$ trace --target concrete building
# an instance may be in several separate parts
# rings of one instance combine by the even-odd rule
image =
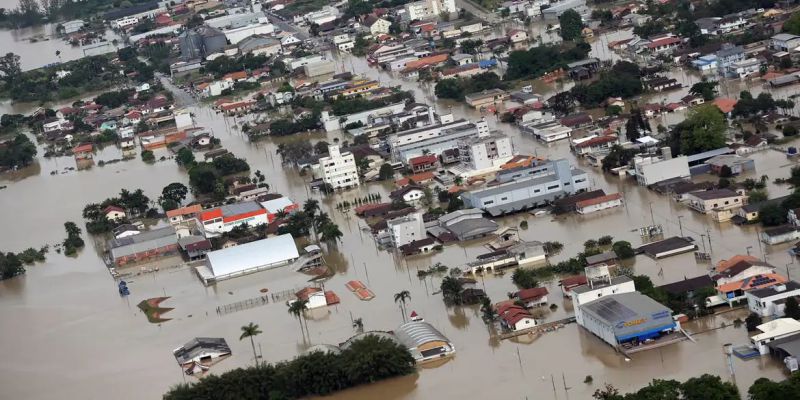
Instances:
[[[416,362],[420,363],[442,358],[447,357],[455,353],[455,346],[440,332],[427,322],[421,321],[410,321],[398,327],[394,332],[394,334],[398,341],[407,348]]]
[[[371,121],[377,118],[399,114],[405,111],[405,102],[399,102],[393,104],[347,115],[336,115],[327,110],[322,111],[320,119],[326,131],[337,131],[350,124],[361,123],[364,125],[369,125]]]
[[[709,214],[717,211],[734,209],[742,207],[745,203],[746,199],[742,193],[726,188],[727,189],[717,189],[695,192],[687,194],[687,205],[691,208],[697,211],[705,214]]]
[[[438,227],[447,231],[454,235],[459,240],[468,240],[488,235],[494,233],[499,227],[497,223],[483,217],[483,213],[480,209],[468,209],[458,210],[441,216],[438,220]]]
[[[725,72],[726,76],[742,79],[759,74],[760,73],[761,63],[757,58],[749,58],[734,63],[729,66]]]
[[[482,209],[494,216],[536,207],[560,197],[578,192],[589,188],[588,176],[583,170],[573,169],[565,158],[552,161],[512,170],[507,170],[497,174],[497,185],[466,192],[461,195],[467,207]]]
[[[581,320],[579,324],[615,348],[627,342],[644,342],[645,340],[657,338],[664,334],[671,333],[678,327],[672,317],[672,311],[654,300],[638,292],[625,293],[612,294],[584,304],[580,305]]]
[[[264,270],[285,266],[299,259],[300,255],[291,234],[285,234],[210,252],[206,256],[206,264],[196,269],[201,279],[207,284]]]
[[[770,49],[777,51],[781,51],[790,52],[797,48],[800,44],[800,36],[795,35],[786,33],[782,33],[774,35],[770,38],[769,45]]]
[[[635,286],[633,280],[629,277],[625,276],[611,277],[608,266],[598,266],[596,267],[589,267],[585,269],[587,284],[580,286],[574,287],[570,290],[573,307],[577,323],[583,326],[584,318],[581,306],[599,299],[605,296],[635,292]]]
[[[63,30],[64,34],[68,35],[80,31],[84,27],[85,23],[83,20],[78,19],[72,20],[61,23]]]
[[[470,106],[477,109],[483,109],[491,105],[494,105],[498,103],[502,103],[508,97],[508,93],[501,89],[488,89],[480,92],[468,94],[464,96],[465,102]]]
[[[634,171],[637,181],[640,185],[647,186],[668,180],[678,178],[687,178],[691,177],[687,156],[681,156],[673,158],[669,155],[665,156],[660,157],[656,156],[638,156],[634,157],[633,162]],[[662,150],[667,152],[669,148]]]
[[[413,213],[408,215],[387,221],[388,230],[391,236],[391,242],[395,249],[417,240],[426,239],[426,232],[423,219],[421,213]]]
[[[563,1],[551,3],[549,7],[541,10],[541,13],[544,18],[549,20],[558,19],[562,14],[568,10],[573,10],[579,13],[582,17],[587,18],[591,12],[586,4],[586,0],[563,0]]]
[[[783,284],[776,285],[767,288],[752,290],[745,293],[750,311],[764,317],[784,317],[784,312],[786,299],[790,297],[798,298],[800,295],[800,283],[794,281],[790,281]]]
[[[222,31],[225,36],[231,44],[237,44],[243,40],[254,35],[272,35],[275,31],[275,26],[267,22],[262,23],[256,23],[236,28],[226,29]]]
[[[595,198],[576,202],[576,212],[580,214],[588,214],[608,209],[622,206],[622,195],[619,193],[615,193]]]
[[[458,140],[458,144],[459,154],[461,165],[466,167],[474,171],[483,171],[498,167],[511,159],[515,155],[511,138],[502,134],[480,134],[476,137],[470,137]]]
[[[404,10],[403,19],[407,21],[420,20],[425,20],[438,18],[441,13],[445,13],[452,14],[458,11],[455,4],[455,0],[420,0],[404,4]]]
[[[800,231],[797,227],[790,225],[785,225],[766,229],[760,232],[760,237],[761,241],[769,245],[774,245],[789,242],[795,240],[800,239]]]
[[[353,154],[349,152],[340,152],[339,146],[334,145],[328,147],[328,156],[319,159],[318,170],[320,178],[334,189],[348,188],[358,186],[360,182],[359,181],[358,171]]]
[[[423,126],[391,134],[388,140],[391,150],[393,159],[404,162],[412,158],[426,154],[440,155],[447,150],[458,148],[458,139],[489,134],[488,124],[484,121],[479,121],[474,124],[464,119],[454,120],[452,114],[440,114],[438,119],[434,116],[433,109],[428,109],[428,123]]]
[[[774,341],[786,338],[800,334],[800,322],[792,318],[779,318],[757,326],[756,329],[761,332],[750,337],[750,341],[761,355],[768,355],[770,350],[769,344]]]
[[[200,223],[200,227],[206,237],[214,237],[230,231],[236,227],[246,224],[251,227],[268,223],[267,212],[260,204],[254,201],[229,204],[215,208],[200,212],[198,219]]]

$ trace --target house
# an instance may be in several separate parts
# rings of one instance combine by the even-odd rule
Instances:
[[[321,288],[313,287],[306,287],[295,293],[296,301],[306,301],[306,305],[308,309],[312,309],[327,306],[327,300],[324,292]]]
[[[688,278],[664,285],[658,286],[658,289],[675,296],[685,296],[688,298],[692,298],[696,292],[706,289],[712,289],[715,287],[715,283],[708,274],[703,274],[693,278]]]
[[[120,207],[113,205],[109,205],[102,210],[102,214],[110,221],[115,221],[120,220],[126,218],[126,214],[124,209]]]
[[[737,281],[727,283],[717,286],[717,293],[730,304],[746,297],[745,292],[753,290],[761,289],[783,284],[787,283],[787,279],[777,274],[766,274],[756,275]]]
[[[784,312],[786,299],[790,297],[797,298],[800,294],[800,283],[793,281],[788,282],[761,289],[752,290],[745,293],[750,311],[764,317],[784,317]]]
[[[800,36],[795,35],[786,33],[781,33],[775,35],[770,38],[769,44],[769,48],[775,51],[783,51],[788,52],[792,51],[797,48],[800,44]]]
[[[515,295],[516,300],[520,302],[527,308],[542,306],[547,304],[548,302],[547,298],[548,292],[547,288],[543,287],[534,287],[536,288],[525,289],[518,291]]]
[[[430,154],[411,158],[408,161],[409,166],[414,174],[418,173],[434,170],[438,167],[438,156]]]
[[[731,263],[738,257],[745,257],[743,256],[736,256],[728,260],[724,268],[720,267],[711,271],[711,278],[717,287],[731,282],[735,282],[755,276],[775,273],[775,267],[769,264],[754,258],[747,256],[739,261]]]
[[[778,318],[757,326],[756,329],[761,332],[752,336],[750,340],[754,347],[758,350],[761,355],[765,355],[769,354],[772,346],[786,339],[790,340],[797,337],[800,332],[800,322],[792,318]]]
[[[693,95],[688,95],[681,98],[681,102],[686,105],[689,106],[694,106],[702,104],[706,101],[701,97]]]
[[[458,53],[460,54],[455,54],[451,56],[451,60],[458,66],[462,66],[474,63],[474,56],[469,54],[468,54]]]
[[[619,138],[615,135],[606,135],[602,136],[596,136],[584,138],[574,139],[571,142],[572,151],[579,155],[587,155],[589,154],[607,151],[615,145],[619,143]]]
[[[512,43],[519,43],[524,42],[528,40],[528,36],[526,31],[518,29],[512,29],[506,33],[506,38]]]
[[[504,302],[496,305],[496,311],[501,323],[501,326],[507,330],[514,332],[534,327],[536,326],[536,321],[532,314],[525,308],[510,302]]]
[[[646,49],[653,53],[670,53],[679,47],[682,42],[680,38],[672,36],[669,36],[655,39],[646,44]]]
[[[389,196],[392,200],[399,201],[407,202],[408,203],[421,200],[424,196],[424,188],[418,185],[411,184],[391,192]]]
[[[112,233],[114,237],[118,239],[121,238],[134,235],[141,233],[140,228],[132,224],[122,224],[112,229]]]
[[[574,129],[590,125],[594,122],[592,118],[588,113],[574,113],[566,116],[560,119],[561,125]]]
[[[612,250],[602,253],[586,257],[587,268],[596,267],[616,267],[619,263],[619,259],[616,253]]]
[[[787,212],[788,221],[791,225],[796,226],[800,226],[800,209],[792,209]]]
[[[73,155],[76,160],[89,160],[93,158],[93,144],[89,143],[85,143],[77,146],[73,148]]]
[[[584,275],[578,275],[574,276],[563,278],[559,281],[559,285],[565,298],[572,298],[572,290],[576,287],[582,286],[588,283],[587,277]]]
[[[208,252],[212,250],[212,244],[210,240],[198,235],[190,235],[188,236],[180,237],[178,240],[178,245],[186,254],[189,260],[196,260],[203,259]]]
[[[501,102],[507,98],[508,96],[507,92],[501,89],[489,89],[481,92],[472,93],[465,96],[465,102],[470,106],[477,109],[482,109],[488,106]]]
[[[376,36],[380,34],[388,34],[391,23],[388,20],[370,15],[364,21],[363,25],[367,27],[372,35]]]
[[[715,211],[724,210],[728,210],[741,207],[745,204],[746,198],[743,194],[729,189],[717,189],[705,191],[690,193],[687,197],[689,207],[701,213],[709,214]]]
[[[738,62],[745,60],[746,57],[743,46],[736,46],[729,44],[723,44],[720,50],[715,53],[716,59],[716,65],[719,72],[724,74],[733,65]]]
[[[398,248],[404,256],[408,256],[418,254],[426,253],[433,250],[438,244],[437,239],[429,237],[419,240],[414,240],[406,244],[399,246]]]
[[[223,357],[230,356],[232,353],[224,338],[198,338],[193,339],[177,349],[173,350],[173,354],[178,364],[189,371],[193,369],[193,364],[203,364],[207,365],[216,360]]]
[[[580,214],[587,214],[611,208],[619,207],[623,205],[622,196],[620,193],[615,193],[596,198],[580,201],[576,203],[576,212]]]
[[[727,76],[742,79],[759,74],[761,67],[761,61],[756,58],[750,58],[736,62],[729,66],[725,73]]]
[[[760,237],[761,241],[769,245],[774,245],[784,243],[795,240],[800,239],[800,231],[797,226],[787,225],[766,229],[760,232]]]
[[[188,219],[196,217],[202,210],[202,206],[199,204],[192,205],[167,211],[166,215],[169,220],[170,224],[176,225]]]

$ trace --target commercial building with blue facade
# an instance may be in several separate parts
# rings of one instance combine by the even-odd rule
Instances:
[[[654,339],[678,329],[678,327],[672,316],[672,311],[654,300],[638,292],[631,292],[606,296],[580,306],[583,317],[581,325],[588,330],[608,343],[615,347],[627,342],[643,342],[649,339]]]

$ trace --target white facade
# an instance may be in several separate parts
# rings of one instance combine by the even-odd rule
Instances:
[[[359,185],[358,169],[355,162],[354,156],[350,152],[340,153],[339,146],[328,146],[329,156],[319,159],[319,168],[321,172],[321,177],[325,183],[330,185],[334,189],[354,187]]]
[[[384,19],[379,18],[369,27],[371,35],[388,34],[389,30],[391,23]]]
[[[498,167],[506,162],[514,156],[513,144],[510,137],[503,135],[490,135],[471,139],[464,139],[459,142],[459,155],[462,164],[473,170],[484,170]]]
[[[800,296],[800,284],[791,281],[784,284],[776,285],[768,288],[746,291],[745,296],[747,300],[750,311],[764,317],[771,317],[773,316],[780,317],[784,316],[785,305],[784,300],[790,297],[795,297]]]
[[[119,29],[134,25],[138,23],[139,22],[139,18],[134,16],[128,16],[130,17],[125,17],[115,20],[111,22],[112,27]]]
[[[800,333],[800,322],[791,318],[780,318],[768,322],[755,327],[762,332],[751,337],[751,342],[759,351],[761,355],[769,354],[769,350],[768,343],[773,341],[779,339],[795,335]]]
[[[728,67],[726,75],[742,79],[758,73],[760,72],[760,62],[754,58],[750,58],[734,63]]]
[[[414,213],[403,217],[397,218],[387,221],[388,229],[390,233],[393,246],[396,248],[410,243],[416,240],[420,240],[426,238],[426,231],[421,213]]]
[[[660,157],[640,157],[638,156],[633,159],[637,181],[640,185],[647,186],[670,179],[677,178],[687,178],[691,176],[686,155],[668,159],[664,159]]]
[[[586,268],[586,275],[589,283],[572,289],[572,298],[573,308],[577,323],[582,326],[584,325],[584,319],[581,310],[581,305],[591,302],[608,295],[635,292],[635,286],[633,280],[626,276],[611,278],[607,265],[595,267]]]

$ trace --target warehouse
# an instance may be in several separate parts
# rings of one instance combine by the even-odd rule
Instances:
[[[616,347],[624,343],[633,342],[635,343],[657,338],[676,329],[676,324],[673,319],[671,310],[652,299],[638,292],[632,292],[606,296],[580,306],[583,318],[579,322],[583,327],[613,346]]]
[[[295,261],[300,257],[294,240],[290,234],[281,235],[207,253],[205,265],[199,266],[196,270],[205,284],[287,265]]]
[[[398,327],[394,334],[398,341],[406,347],[412,355],[417,363],[428,361],[452,355],[455,351],[454,345],[440,332],[427,322],[421,321],[410,321]]]
[[[144,262],[171,255],[178,253],[178,239],[174,229],[170,226],[163,228],[156,229],[137,234],[113,239],[108,242],[109,251],[111,260],[117,267],[121,267],[131,263]]]
[[[226,232],[230,232],[235,227],[246,224],[251,227],[268,223],[267,211],[258,202],[252,201],[224,205],[219,207],[201,212],[199,216],[201,227],[206,237],[214,237]]]

